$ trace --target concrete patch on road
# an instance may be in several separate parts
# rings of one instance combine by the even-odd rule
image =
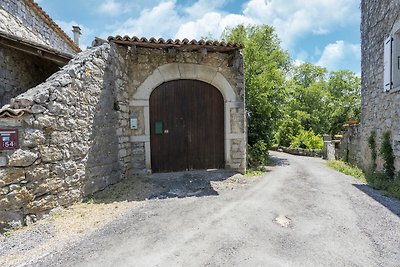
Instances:
[[[286,216],[282,215],[278,216],[278,217],[274,219],[274,222],[284,228],[290,228],[292,225],[292,220]]]

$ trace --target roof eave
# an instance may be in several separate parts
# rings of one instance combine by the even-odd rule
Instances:
[[[0,44],[25,52],[39,57],[47,59],[54,62],[59,65],[62,66],[68,63],[74,56],[74,55],[62,52],[56,50],[42,45],[27,41],[19,37],[8,34],[4,32],[0,31]]]

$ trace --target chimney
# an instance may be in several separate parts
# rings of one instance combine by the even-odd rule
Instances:
[[[78,47],[80,46],[80,42],[81,28],[78,26],[73,26],[73,30],[72,31],[74,35],[74,42]]]

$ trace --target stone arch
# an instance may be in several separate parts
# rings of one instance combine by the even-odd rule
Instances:
[[[210,84],[217,88],[222,93],[225,102],[236,102],[236,95],[232,87],[225,77],[214,67],[202,65],[185,63],[171,63],[159,67],[140,85],[133,97],[136,100],[149,100],[151,92],[162,83],[174,80],[185,79],[199,80]]]

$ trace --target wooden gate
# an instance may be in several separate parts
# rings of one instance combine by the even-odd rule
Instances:
[[[177,171],[197,169],[224,168],[224,102],[221,93],[213,86],[204,82],[193,80],[177,80],[164,83],[155,89],[150,96],[150,122],[151,144],[151,163],[153,172],[162,172]]]

